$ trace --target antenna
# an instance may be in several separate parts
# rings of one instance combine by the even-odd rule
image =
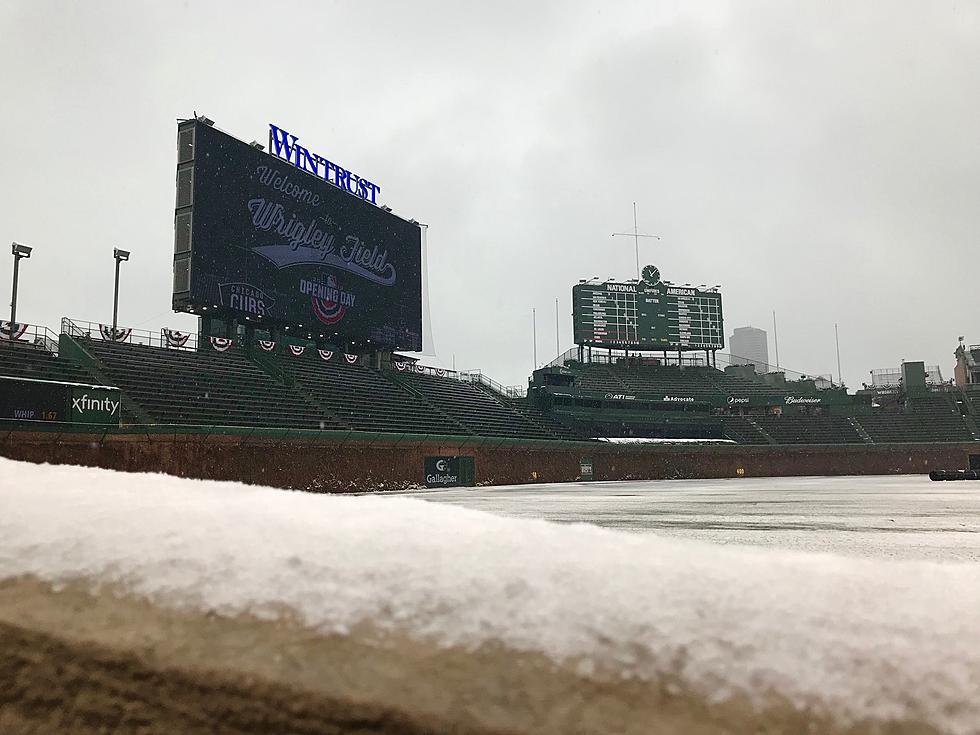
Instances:
[[[653,238],[659,240],[662,238],[658,235],[647,234],[638,232],[636,208],[636,202],[633,202],[633,209],[634,228],[632,233],[613,233],[612,236],[630,236],[634,238],[635,244],[636,268],[636,277],[638,282],[640,279],[640,267],[638,242],[640,237]]]

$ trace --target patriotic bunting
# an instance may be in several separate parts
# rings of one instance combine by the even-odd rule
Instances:
[[[398,371],[403,371],[406,369],[407,365],[406,363],[399,361],[397,361],[393,363],[395,367]]]
[[[319,356],[325,361],[330,361],[334,353],[331,351],[320,349],[318,349]]]
[[[0,321],[0,337],[11,340],[17,340],[26,332],[28,325],[25,323],[12,323],[8,321]]]
[[[111,326],[100,324],[99,327],[102,338],[107,341],[115,341],[122,342],[127,340],[132,332],[132,328],[118,328],[114,330]]]
[[[214,349],[219,352],[224,352],[230,349],[234,343],[234,340],[228,338],[214,337],[209,337],[209,341]]]
[[[348,364],[355,364],[358,360],[358,356],[344,353],[344,356]]]
[[[293,355],[298,357],[302,355],[306,349],[305,346],[299,345],[295,345],[291,344],[287,346]]]
[[[267,340],[258,340],[259,345],[264,351],[269,352],[273,351],[275,349],[276,343],[275,341]]]
[[[185,346],[189,339],[190,335],[189,333],[182,333],[175,330],[171,330],[167,328],[163,328],[162,330],[165,340],[166,346],[180,348]]]

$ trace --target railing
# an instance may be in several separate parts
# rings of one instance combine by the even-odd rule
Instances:
[[[21,323],[12,324],[12,322],[0,321],[0,340],[26,344],[31,344],[54,354],[58,354],[58,336],[44,326]]]
[[[472,370],[460,374],[460,380],[481,384],[486,386],[499,394],[509,398],[521,398],[526,397],[526,388],[519,386],[506,386],[484,375],[478,370]]]
[[[115,342],[144,345],[178,350],[193,351],[198,348],[198,334],[191,332],[184,332],[163,328],[158,332],[127,327],[117,327],[114,332],[111,325],[79,320],[74,320],[63,316],[61,324],[61,331],[69,336]]]
[[[604,348],[572,347],[542,367],[562,367],[570,363],[614,365],[627,358],[645,360],[660,365],[678,367],[707,367],[708,363],[703,355],[696,354],[691,356],[678,358],[675,353],[668,351],[665,359],[662,350],[639,351],[635,350],[608,350]],[[748,358],[726,353],[717,352],[715,356],[718,368],[722,369],[726,366],[753,365],[761,378],[764,373],[782,373],[788,381],[813,380],[818,389],[837,388],[843,387],[835,382],[832,375],[824,374],[820,375],[806,374],[779,366],[758,362]]]
[[[428,366],[406,360],[396,360],[392,362],[398,372],[418,373],[465,382],[483,384],[503,396],[512,398],[526,396],[526,388],[519,386],[506,386],[482,374],[481,370],[458,371]]]

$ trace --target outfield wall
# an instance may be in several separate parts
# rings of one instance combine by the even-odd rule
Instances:
[[[552,442],[506,439],[319,432],[295,432],[227,429],[225,433],[181,433],[174,427],[152,427],[152,431],[10,431],[0,432],[0,456],[36,462],[88,465],[133,472],[160,472],[183,477],[237,481],[299,490],[338,491],[400,488],[422,483],[424,457],[435,455],[473,456],[477,484],[515,484],[537,482],[567,482],[579,479],[581,459],[592,459],[595,480],[886,474],[925,474],[934,469],[967,468],[970,454],[980,454],[980,443],[942,444],[755,446],[733,445],[614,445],[590,442]]]

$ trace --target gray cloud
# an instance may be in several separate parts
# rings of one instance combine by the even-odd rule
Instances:
[[[871,368],[896,365],[903,358],[939,363],[948,377],[958,333],[980,343],[975,294],[980,108],[974,93],[980,61],[980,18],[974,6],[934,3],[709,4],[395,3],[292,3],[285,9],[258,3],[22,3],[1,9],[0,83],[5,109],[0,128],[8,147],[0,179],[6,237],[35,245],[37,256],[24,266],[20,316],[55,327],[62,314],[105,321],[111,308],[112,245],[134,250],[123,274],[122,315],[127,325],[190,327],[194,320],[169,312],[175,118],[201,110],[238,138],[263,137],[267,122],[278,121],[324,151],[382,183],[386,203],[429,224],[434,335],[443,360],[481,369],[504,383],[522,382],[531,368],[531,308],[539,310],[539,361],[555,353],[554,300],[560,298],[561,348],[570,347],[569,287],[581,277],[633,275],[633,244],[609,234],[632,227],[631,203],[638,201],[641,229],[664,237],[643,244],[642,257],[679,282],[724,284],[727,329],[749,323],[770,329],[772,310],[779,312],[781,362],[804,373],[835,371],[833,323],[840,322],[845,380],[857,386]],[[10,259],[0,259],[0,277],[9,279]]]

